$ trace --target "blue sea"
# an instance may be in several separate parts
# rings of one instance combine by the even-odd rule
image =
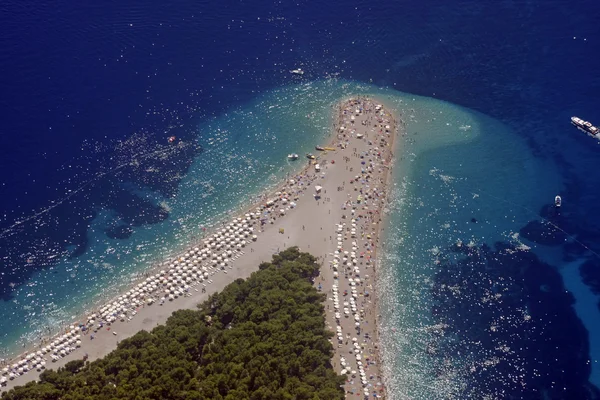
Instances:
[[[285,155],[306,152],[329,134],[332,104],[349,95],[378,95],[405,123],[406,135],[400,136],[380,264],[381,340],[386,382],[392,399],[600,399],[600,172],[600,142],[575,130],[568,122],[572,114],[600,125],[599,3],[592,1],[485,1],[371,2],[359,0],[320,2],[236,1],[222,2],[111,2],[104,4],[61,0],[51,3],[8,0],[0,3],[0,206],[0,348],[4,357],[15,353],[116,293],[149,269],[199,239],[204,229],[222,220],[297,168]],[[557,193],[564,199],[561,211],[552,207]],[[306,71],[301,77],[288,72],[297,67]]]

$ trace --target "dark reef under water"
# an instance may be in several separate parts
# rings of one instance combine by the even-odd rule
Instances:
[[[549,399],[600,399],[600,391],[589,383],[590,368],[588,333],[573,309],[574,298],[564,287],[561,275],[551,266],[539,260],[532,252],[519,250],[507,243],[497,242],[493,248],[485,244],[471,247],[457,244],[441,255],[432,291],[434,302],[432,313],[439,328],[433,331],[426,351],[433,359],[440,377],[449,372],[453,359],[467,359],[467,371],[457,371],[464,374],[469,385],[466,398],[481,398],[484,394],[492,398]]]
[[[125,153],[126,162],[113,173],[105,174],[87,184],[79,191],[61,203],[20,224],[5,235],[3,244],[0,248],[0,259],[4,263],[3,273],[0,277],[0,298],[4,301],[10,301],[14,288],[27,281],[36,271],[54,266],[64,255],[72,259],[85,255],[88,245],[88,231],[92,222],[98,216],[98,210],[109,210],[115,214],[103,229],[103,234],[112,239],[128,239],[137,227],[161,222],[169,217],[168,210],[156,202],[155,197],[170,198],[176,194],[180,182],[196,157],[202,153],[202,147],[191,143],[174,146],[151,145],[151,154],[158,153],[157,157],[145,157],[134,163]],[[142,187],[154,196],[148,197],[130,189],[122,183],[127,183],[131,186]],[[187,138],[182,131],[179,137]]]

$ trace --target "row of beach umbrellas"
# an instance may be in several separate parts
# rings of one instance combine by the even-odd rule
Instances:
[[[356,287],[361,281],[360,274],[360,270],[358,266],[358,258],[363,256],[358,254],[358,244],[355,240],[351,242],[351,250],[344,250],[344,232],[346,223],[335,224],[335,232],[337,236],[337,248],[332,255],[332,261],[331,261],[335,282],[332,286],[334,313],[336,324],[336,335],[340,345],[344,340],[344,336],[341,324],[342,318],[349,318],[352,315],[357,333],[360,333],[360,325],[362,318],[362,310],[359,311],[357,303],[358,291]],[[344,356],[340,356],[341,374],[350,374],[355,377],[358,372],[364,392],[365,397],[369,395],[368,382],[362,359],[362,348],[358,342],[358,337],[352,337],[353,349],[353,354],[355,358],[358,371],[352,369]],[[343,268],[351,271],[352,277],[347,278],[350,286],[350,295],[347,300],[340,304],[339,289],[339,276],[338,269]],[[352,218],[350,232],[352,238],[356,237],[356,221]],[[344,316],[342,316],[340,311],[343,311]]]

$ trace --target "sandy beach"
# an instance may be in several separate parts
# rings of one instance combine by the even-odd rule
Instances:
[[[347,398],[373,397],[386,398],[378,348],[376,285],[376,258],[393,156],[394,140],[398,133],[397,119],[375,99],[360,97],[345,100],[331,109],[334,114],[332,138],[322,151],[314,150],[315,160],[302,156],[296,161],[302,170],[287,179],[279,188],[233,220],[226,221],[199,244],[170,262],[162,271],[155,271],[108,307],[81,318],[59,338],[51,341],[2,366],[6,382],[3,391],[36,379],[44,368],[58,368],[73,360],[86,357],[90,361],[104,356],[114,349],[120,341],[142,330],[149,330],[166,321],[173,311],[186,308],[194,308],[211,294],[221,290],[237,278],[245,278],[258,269],[260,262],[270,260],[273,254],[293,245],[316,256],[322,263],[321,274],[315,281],[315,286],[327,295],[325,307],[327,326],[336,334],[332,340],[335,351],[332,363],[337,373],[347,373],[345,389]]]

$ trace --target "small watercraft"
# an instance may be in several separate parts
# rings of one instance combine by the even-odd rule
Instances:
[[[304,71],[302,69],[298,68],[299,69],[290,70],[290,73],[299,75],[303,75],[304,73]]]
[[[306,156],[308,159],[315,159],[315,156],[313,154],[309,153],[307,153]]]
[[[289,160],[293,160],[291,161],[297,160],[299,156],[297,155],[299,154],[292,153],[287,156]]]
[[[172,136],[168,137],[168,143],[174,143],[176,140],[176,136]]]
[[[324,151],[325,149],[321,146],[315,146],[315,149],[318,151]]]
[[[589,122],[577,117],[571,117],[571,122],[576,128],[585,133],[589,136],[594,137],[600,140],[600,128],[593,125]]]
[[[560,208],[562,203],[562,200],[560,196],[558,194],[555,198],[555,207]]]

